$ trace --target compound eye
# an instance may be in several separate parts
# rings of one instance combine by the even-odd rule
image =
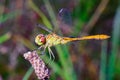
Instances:
[[[45,44],[46,43],[46,39],[44,35],[42,34],[40,34],[36,36],[35,40],[36,44],[41,45]]]
[[[45,36],[42,36],[40,39],[41,43],[44,44],[46,43],[46,39]]]
[[[39,36],[39,39],[42,44],[45,44],[46,43],[46,39],[44,35],[42,34],[37,35]]]

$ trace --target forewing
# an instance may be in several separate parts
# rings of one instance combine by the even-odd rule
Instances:
[[[61,8],[63,9],[59,9],[61,10],[59,11],[57,19],[58,19],[58,24],[63,34],[67,35],[68,34],[69,35],[72,31],[72,21],[71,14],[69,13],[71,13],[69,9],[65,8]]]
[[[43,25],[39,24],[37,24],[37,27],[41,28],[46,31],[50,33],[52,33],[52,30],[49,29]]]

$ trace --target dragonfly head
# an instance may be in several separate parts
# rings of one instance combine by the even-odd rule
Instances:
[[[39,45],[42,45],[46,43],[46,39],[44,35],[42,34],[38,34],[40,35],[37,35],[35,39],[35,43]]]

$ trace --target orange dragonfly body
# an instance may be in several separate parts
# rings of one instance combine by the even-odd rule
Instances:
[[[37,49],[41,49],[43,47],[45,52],[46,49],[47,47],[50,55],[50,59],[52,54],[53,58],[54,56],[54,55],[51,49],[49,48],[52,46],[54,46],[60,44],[65,44],[72,41],[81,40],[87,40],[91,39],[102,40],[110,38],[110,36],[104,34],[100,34],[96,35],[86,36],[75,38],[63,37],[58,35],[54,33],[50,30],[44,27],[43,25],[39,24],[37,26],[49,32],[51,34],[45,35],[41,34],[37,35],[35,39],[35,43],[39,45],[40,47]],[[62,22],[67,25],[69,21],[70,22],[71,22],[69,12],[69,10],[63,8],[63,10],[62,8],[59,12],[59,17]],[[67,14],[67,18],[65,17]]]
[[[54,46],[60,44],[65,44],[72,41],[81,40],[87,40],[92,39],[101,40],[108,39],[110,36],[104,34],[96,35],[86,36],[78,38],[74,38],[64,37],[59,36],[54,33],[50,33],[52,34],[49,34],[45,36],[42,34],[37,35],[35,39],[35,42],[39,45],[45,45],[49,47]]]
[[[51,33],[47,35],[39,34],[37,35],[35,39],[35,43],[39,45],[40,47],[37,49],[41,49],[43,47],[45,52],[46,49],[47,47],[50,55],[50,59],[52,54],[53,58],[55,58],[53,53],[51,49],[49,48],[52,46],[54,46],[60,44],[65,44],[69,42],[80,40],[86,40],[93,39],[98,40],[102,40],[110,38],[110,36],[103,34],[93,35],[89,36],[85,36],[77,38],[62,37],[56,34],[51,32],[52,31],[48,31]],[[40,25],[37,25],[40,27],[44,29],[46,28]]]

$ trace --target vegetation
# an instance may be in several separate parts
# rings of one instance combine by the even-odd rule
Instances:
[[[49,29],[58,34],[62,36],[74,37],[78,37],[87,35],[102,34],[106,34],[111,36],[111,38],[107,40],[99,41],[101,40],[93,40],[77,41],[73,42],[63,45],[58,45],[51,48],[55,56],[55,60],[49,62],[49,55],[47,49],[44,55],[40,55],[41,51],[37,50],[39,54],[40,58],[42,58],[46,63],[51,70],[50,75],[50,80],[120,80],[120,54],[119,56],[120,50],[120,17],[119,19],[120,13],[120,1],[110,0],[54,0],[56,1],[50,0],[4,0],[0,2],[0,79],[3,80],[22,80],[20,79],[27,80],[37,80],[37,77],[31,65],[28,61],[24,59],[23,54],[29,51],[36,50],[39,46],[35,44],[34,40],[37,35],[41,33],[46,35],[48,32],[36,26],[37,23],[44,25]]]

